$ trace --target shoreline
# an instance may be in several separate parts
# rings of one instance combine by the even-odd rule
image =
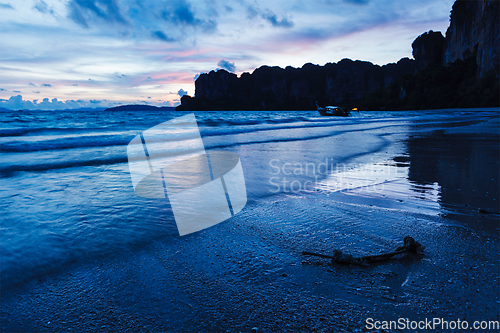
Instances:
[[[57,331],[71,328],[75,331],[103,330],[108,331],[250,331],[254,326],[264,331],[318,331],[362,329],[367,318],[386,320],[442,317],[448,320],[498,320],[498,263],[499,239],[471,232],[468,228],[441,224],[439,219],[373,208],[361,211],[358,205],[342,204],[325,199],[324,195],[316,194],[305,199],[285,197],[273,202],[273,206],[280,206],[295,219],[308,216],[308,220],[299,227],[303,231],[297,234],[295,225],[269,224],[269,216],[274,210],[249,209],[241,215],[205,231],[168,243],[157,242],[138,252],[100,261],[96,260],[55,276],[50,276],[31,282],[24,287],[10,292],[2,292],[2,331]],[[300,253],[304,249],[326,254],[333,248],[339,248],[354,255],[379,253],[401,245],[403,236],[410,234],[426,246],[425,256],[418,258],[405,258],[367,267],[330,265],[327,260],[303,257]],[[379,222],[369,230],[358,224],[361,218],[370,218]],[[392,221],[402,218],[416,221],[395,226]],[[271,219],[275,223],[289,214],[277,212]],[[313,214],[303,209],[312,206],[319,210]],[[335,221],[335,228],[325,223],[330,220]],[[490,280],[480,279],[488,275]],[[320,230],[318,220],[322,221]]]

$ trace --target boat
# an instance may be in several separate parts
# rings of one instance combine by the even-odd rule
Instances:
[[[319,107],[318,102],[316,102],[317,111],[323,116],[336,116],[347,117],[350,115],[350,111],[338,106],[333,106]]]

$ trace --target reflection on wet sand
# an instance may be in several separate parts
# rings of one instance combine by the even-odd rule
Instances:
[[[317,185],[317,189],[326,193],[339,192],[348,196],[344,198],[347,201],[356,203],[360,200],[364,200],[368,199],[371,205],[393,209],[399,209],[425,213],[431,215],[440,215],[440,209],[439,201],[440,193],[440,187],[438,183],[426,184],[420,184],[412,182],[408,180],[409,168],[409,164],[390,161],[376,162],[363,165],[354,165],[344,170],[340,169],[336,170],[323,181]],[[363,204],[363,201],[358,202]]]
[[[473,223],[478,222],[483,223],[482,228],[498,228],[499,196],[499,134],[470,133],[466,134],[448,134],[443,131],[435,131],[429,134],[410,137],[407,142],[409,170],[408,180],[413,183],[428,186],[434,184],[439,184],[440,188],[439,202],[443,211],[443,215],[460,221]]]
[[[328,194],[337,194],[336,198],[342,201],[365,204],[368,198],[371,205],[392,209],[399,209],[445,217],[465,224],[469,227],[494,232],[498,228],[499,196],[499,134],[484,133],[450,134],[442,130],[428,132],[416,125],[404,141],[404,148],[391,158],[369,163],[353,163],[339,166],[324,180],[316,184],[315,189]],[[339,193],[346,196],[339,197]]]

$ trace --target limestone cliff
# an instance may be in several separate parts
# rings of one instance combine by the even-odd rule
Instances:
[[[434,32],[432,30],[419,36],[412,44],[412,53],[417,65],[417,69],[421,70],[426,68],[429,66],[433,66],[442,64],[443,60],[443,55],[445,42],[445,38],[442,36],[441,32]]]
[[[500,12],[500,2],[497,0],[475,0],[471,1],[456,1],[453,6],[450,18],[450,25],[446,32],[446,38],[444,52],[444,64],[447,65],[459,59],[463,60],[474,55],[478,69],[477,75],[479,78],[483,77],[490,71],[494,71],[497,79],[499,74],[500,22],[499,14]]]
[[[239,77],[224,70],[212,71],[206,74],[201,74],[195,83],[195,98],[185,96],[181,99],[182,105],[179,109],[194,110],[295,110],[314,109],[316,100],[323,105],[339,104],[344,105],[355,102],[370,92],[385,88],[403,74],[413,73],[416,67],[413,60],[404,57],[398,63],[379,66],[368,62],[345,59],[337,63],[329,63],[323,66],[307,64],[300,68],[286,67],[286,68],[263,66],[255,70],[252,74],[244,73]]]

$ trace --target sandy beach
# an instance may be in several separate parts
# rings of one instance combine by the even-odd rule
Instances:
[[[475,321],[496,322],[500,321],[499,162],[499,110],[482,112],[460,111],[428,113],[424,117],[384,119],[383,115],[373,120],[326,125],[318,120],[316,125],[256,132],[203,137],[206,146],[235,152],[240,156],[245,174],[248,198],[247,206],[237,215],[208,229],[181,237],[162,231],[144,241],[122,245],[115,251],[102,253],[85,252],[39,273],[36,269],[18,282],[14,276],[21,273],[5,260],[1,294],[1,332],[111,331],[115,332],[322,332],[398,331],[382,327],[384,321],[407,323],[438,319],[463,325],[453,331],[468,331]],[[425,246],[424,255],[399,256],[389,261],[365,266],[332,264],[326,259],[301,255],[302,251],[331,254],[335,248],[358,257],[392,251],[402,245],[404,236],[410,236]],[[442,326],[405,328],[400,331],[448,331]],[[145,228],[156,229],[152,221],[141,220]],[[223,146],[237,139],[240,143]],[[99,232],[114,232],[103,227]],[[28,264],[18,266],[29,271]]]

